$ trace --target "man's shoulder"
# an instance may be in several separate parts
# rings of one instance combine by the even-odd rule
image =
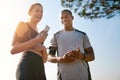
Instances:
[[[60,30],[58,31],[53,35],[57,35],[63,32],[63,30]]]
[[[86,33],[77,29],[75,29],[75,31],[84,35],[86,34]]]

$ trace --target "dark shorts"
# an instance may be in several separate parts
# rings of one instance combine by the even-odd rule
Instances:
[[[42,59],[43,58],[33,52],[27,51],[29,52],[24,53],[24,54],[19,64],[17,69],[16,76],[17,79],[15,80],[46,80],[46,77],[44,68],[44,64]]]

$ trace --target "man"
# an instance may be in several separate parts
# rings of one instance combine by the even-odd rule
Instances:
[[[61,13],[61,21],[64,26],[64,29],[60,31],[59,31],[55,34],[54,35],[51,41],[51,46],[49,48],[50,51],[49,52],[48,61],[54,63],[58,63],[58,73],[57,80],[91,80],[91,74],[90,76],[89,66],[87,62],[90,61],[91,61],[95,59],[94,54],[93,48],[92,47],[86,34],[87,33],[82,32],[78,30],[73,27],[73,23],[72,22],[74,18],[71,11],[69,10],[63,10]],[[56,50],[57,52],[57,56],[55,56]]]

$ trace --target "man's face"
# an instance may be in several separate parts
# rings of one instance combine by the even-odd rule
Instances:
[[[66,11],[64,12],[62,12],[61,15],[61,21],[64,26],[68,26],[68,27],[72,25],[73,16],[68,12]]]

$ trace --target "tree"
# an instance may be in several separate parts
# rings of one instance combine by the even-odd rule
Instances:
[[[61,0],[61,5],[64,7],[69,8],[79,15],[80,17],[84,17],[86,19],[92,19],[101,18],[105,18],[109,19],[113,17],[118,14],[119,16],[120,14],[120,0]]]

